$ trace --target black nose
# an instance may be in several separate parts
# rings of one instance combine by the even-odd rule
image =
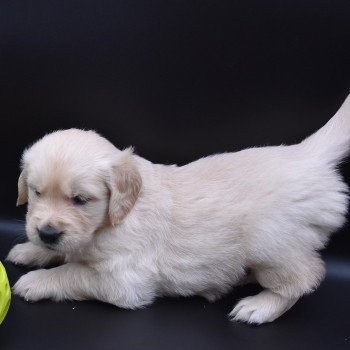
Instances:
[[[44,228],[40,230],[38,228],[38,233],[40,238],[44,243],[53,244],[57,243],[59,239],[59,238],[62,234],[63,233],[54,228],[50,227],[44,227]]]

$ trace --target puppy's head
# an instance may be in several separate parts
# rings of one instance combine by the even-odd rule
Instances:
[[[99,229],[108,225],[116,225],[122,222],[132,209],[138,197],[142,184],[141,177],[137,169],[131,149],[120,151],[105,139],[93,132],[74,129],[55,132],[44,137],[24,152],[22,160],[22,170],[18,182],[18,193],[17,206],[28,202],[27,222],[26,226],[28,238],[34,243],[62,252],[71,253],[79,250],[88,244]]]

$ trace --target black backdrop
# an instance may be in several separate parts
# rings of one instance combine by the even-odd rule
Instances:
[[[144,1],[124,0],[104,1],[23,1],[0,1],[0,102],[1,124],[0,129],[1,185],[0,216],[23,218],[23,209],[15,208],[19,159],[24,148],[46,133],[59,128],[79,127],[95,129],[120,147],[135,146],[137,153],[155,162],[182,164],[213,153],[238,150],[249,146],[286,144],[298,142],[325,123],[337,109],[350,90],[350,1],[258,0],[239,1],[235,0],[205,1],[184,0],[172,1],[156,0]],[[343,165],[343,172],[350,184],[349,168]]]

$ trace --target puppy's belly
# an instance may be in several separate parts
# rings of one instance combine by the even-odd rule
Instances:
[[[181,256],[181,251],[177,253],[170,252],[164,256],[168,257],[160,264],[160,292],[164,295],[180,295],[184,296],[201,295],[212,301],[220,297],[241,281],[246,273],[244,266],[244,258],[242,252],[238,250],[238,246],[226,247],[220,251],[214,247],[211,253],[206,252],[194,251],[193,254],[183,253]]]

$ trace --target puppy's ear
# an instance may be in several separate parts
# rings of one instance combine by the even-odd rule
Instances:
[[[24,170],[22,170],[18,180],[18,196],[16,205],[18,206],[21,205],[25,204],[27,201],[28,192],[27,194],[27,188],[26,171]]]
[[[112,166],[112,172],[109,186],[110,188],[110,192],[109,215],[110,221],[113,226],[119,224],[129,213],[135,204],[142,186],[142,179],[133,160],[132,150],[128,149],[128,150],[123,151],[123,155],[116,165]]]

